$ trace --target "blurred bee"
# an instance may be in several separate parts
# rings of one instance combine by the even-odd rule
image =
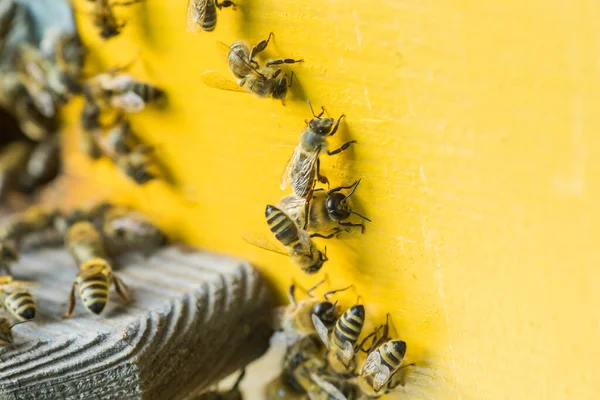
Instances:
[[[0,241],[10,240],[15,242],[18,248],[23,240],[29,235],[39,233],[43,233],[44,231],[53,230],[55,220],[60,214],[59,210],[49,209],[35,206],[28,209],[12,221],[4,225],[0,226]]]
[[[54,135],[39,143],[35,147],[29,158],[24,171],[21,174],[19,178],[19,188],[25,193],[32,193],[36,188],[49,182],[55,178],[58,174],[60,166],[60,154],[59,139],[58,135]]]
[[[227,49],[229,69],[239,81],[237,84],[215,71],[208,71],[202,74],[201,78],[205,84],[218,89],[241,92],[250,92],[261,98],[266,98],[270,97],[284,101],[289,88],[293,81],[293,72],[288,82],[288,76],[279,68],[273,68],[277,65],[298,63],[304,60],[284,59],[279,59],[266,62],[264,66],[260,65],[254,58],[266,48],[273,35],[271,32],[267,40],[262,40],[250,50],[247,44],[242,41],[236,41],[230,47],[220,42],[220,45]]]
[[[29,142],[17,140],[9,143],[0,151],[0,201],[4,200],[7,194],[12,190],[17,188],[19,176],[22,170],[26,168],[33,147]]]
[[[400,367],[405,355],[407,347],[405,342],[401,340],[389,340],[382,344],[373,351],[371,351],[362,366],[358,380],[358,384],[362,392],[370,398],[378,398],[392,390],[400,384],[394,383],[392,378],[399,370],[414,364],[410,364]]]
[[[113,10],[112,7],[117,6],[127,6],[143,1],[141,0],[118,1],[102,0],[87,0],[95,4],[92,12],[94,25],[99,31],[100,36],[105,40],[109,39],[120,34],[120,33],[127,23],[122,22],[118,22]]]
[[[79,222],[87,221],[94,224],[100,221],[106,211],[114,206],[107,202],[99,202],[81,206],[74,208],[67,212],[62,213],[55,218],[54,227],[59,234],[65,235],[70,227]]]
[[[312,292],[325,281],[322,280],[306,292],[309,297],[301,301],[297,301],[295,295],[296,286],[293,284],[289,287],[288,297],[291,303],[287,306],[283,307],[279,310],[282,329],[290,339],[295,339],[310,334],[316,333],[315,327],[312,319],[313,315],[321,321],[329,329],[333,328],[336,322],[338,317],[336,312],[337,304],[329,302],[329,296],[335,293],[349,289],[352,285],[342,289],[329,291],[324,294],[325,302],[312,297]]]
[[[47,77],[48,84],[55,94],[59,97],[62,102],[68,101],[72,94],[81,93],[81,77],[85,54],[83,45],[77,32],[68,32],[55,28],[48,28],[45,33],[40,45],[41,52],[49,62],[47,70]]]
[[[70,294],[68,301],[68,308],[64,316],[66,318],[70,317],[74,311],[76,299],[76,290],[79,289],[79,294],[84,306],[90,311],[95,314],[100,314],[107,304],[109,291],[109,287],[113,284],[117,293],[124,302],[129,302],[128,288],[123,281],[114,274],[110,265],[104,258],[91,258],[81,264]]]
[[[313,316],[313,322],[318,333],[321,339],[328,349],[327,356],[327,360],[331,370],[338,374],[348,374],[353,372],[356,368],[356,363],[354,356],[357,350],[361,348],[364,341],[358,346],[358,341],[365,319],[365,310],[363,305],[358,304],[351,307],[339,318],[331,334],[323,322]]]
[[[314,335],[309,335],[297,342],[288,349],[284,362],[284,370],[287,375],[287,384],[298,391],[305,391],[310,400],[352,400],[357,398],[357,390],[356,386],[345,379],[331,375],[325,372],[326,366],[322,356],[322,349]]]
[[[234,384],[230,390],[226,391],[214,391],[206,392],[197,397],[196,400],[243,400],[243,396],[241,391],[239,387],[245,375],[245,370],[242,371]]]
[[[236,6],[233,2],[226,0],[220,3],[216,0],[188,0],[187,15],[187,29],[189,32],[198,33],[202,30],[209,32],[214,30],[216,25],[217,11],[216,13],[217,8],[220,10],[227,7],[231,7],[235,10]]]
[[[2,317],[0,317],[0,344],[12,344],[13,342],[12,328],[15,326],[28,321],[23,321],[17,322],[11,325],[9,319]]]
[[[100,232],[96,229],[92,223],[87,221],[81,221],[75,223],[69,227],[65,236],[65,246],[74,259],[77,265],[80,266],[85,262],[94,258],[101,258],[103,259],[107,257],[102,236]]]
[[[128,74],[116,73],[120,68],[112,71],[101,73],[90,79],[84,85],[83,91],[86,100],[96,103],[101,109],[109,107],[124,111],[130,113],[138,112],[144,109],[147,103],[155,102],[165,97],[165,92],[157,87],[136,80]]]
[[[36,285],[33,282],[14,281],[11,276],[0,276],[0,293],[1,305],[12,315],[19,321],[25,321],[35,319],[36,307],[32,296],[28,289],[28,287]]]
[[[102,127],[100,123],[100,107],[92,101],[86,100],[83,107],[80,118],[80,124],[82,128],[80,146],[82,151],[89,157],[93,159],[97,159],[101,157],[102,153],[98,141],[102,134]]]
[[[130,152],[120,156],[116,159],[116,163],[120,170],[128,177],[138,184],[143,185],[153,180],[165,177],[164,176],[162,167],[153,156],[154,151],[154,147],[147,145],[138,145]]]
[[[338,149],[331,151],[327,150],[327,137],[332,136],[337,132],[340,122],[344,115],[343,113],[336,122],[331,118],[321,118],[324,112],[324,107],[319,115],[315,115],[310,102],[309,103],[314,118],[308,124],[306,128],[302,131],[299,142],[287,164],[281,179],[280,188],[285,189],[291,184],[294,194],[299,197],[304,198],[310,201],[312,191],[317,180],[322,183],[329,184],[328,178],[320,174],[320,164],[319,155],[326,151],[328,155],[335,155],[347,149],[354,141],[347,142]]]
[[[0,271],[8,275],[13,275],[11,270],[10,265],[18,261],[19,258],[17,250],[13,244],[6,240],[0,242]]]
[[[141,214],[123,207],[117,206],[113,206],[104,213],[103,220],[102,231],[108,248],[112,254],[121,254],[128,251],[139,251],[146,253],[157,249],[165,244],[167,240],[165,236],[160,229],[153,224]]]
[[[351,209],[348,201],[356,189],[360,181],[360,179],[352,185],[348,186],[341,186],[327,191],[319,188],[313,190],[311,202],[308,207],[310,217],[306,220],[306,199],[293,195],[287,196],[280,201],[279,205],[286,213],[292,217],[299,226],[303,227],[308,232],[324,232],[339,231],[339,226],[350,227],[360,227],[363,234],[365,227],[362,223],[343,222],[353,214],[358,216],[370,222],[370,219],[360,214],[355,212]],[[350,193],[345,195],[339,191],[345,189],[351,189]]]
[[[276,207],[271,205],[267,205],[265,214],[269,228],[276,238],[286,249],[287,253],[281,250],[267,242],[263,243],[256,242],[247,238],[243,238],[249,243],[267,250],[290,256],[292,262],[308,274],[313,274],[319,271],[328,259],[326,255],[326,247],[323,253],[315,245],[311,238],[315,236],[329,238],[333,235],[327,237],[317,234],[310,235],[305,231],[298,227],[294,220],[281,210]]]

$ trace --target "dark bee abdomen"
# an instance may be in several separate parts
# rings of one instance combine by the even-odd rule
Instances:
[[[265,212],[265,215],[267,219],[267,223],[270,229],[277,239],[279,241],[286,247],[293,247],[299,241],[298,228],[292,219],[285,213],[274,206],[268,205]]]
[[[208,0],[206,5],[206,9],[205,16],[202,29],[205,31],[214,31],[216,24],[216,8],[214,0]]]
[[[393,340],[395,341],[390,341],[384,344],[379,350],[381,357],[382,364],[386,365],[392,372],[399,367],[403,359],[406,352],[406,343],[398,340]]]
[[[364,322],[364,306],[360,305],[355,305],[345,312],[336,324],[334,331],[333,340],[337,347],[342,348],[345,341],[349,341],[354,347],[361,333]]]
[[[130,90],[139,96],[146,102],[151,102],[159,99],[164,96],[164,91],[154,86],[145,83],[141,83],[135,82],[137,83],[132,83]]]
[[[86,308],[96,314],[99,314],[105,306],[107,302],[109,290],[108,281],[105,276],[96,276],[86,279],[79,283],[80,296]]]
[[[35,316],[35,304],[33,298],[29,292],[15,292],[8,295],[5,299],[5,306],[21,320],[32,320]]]

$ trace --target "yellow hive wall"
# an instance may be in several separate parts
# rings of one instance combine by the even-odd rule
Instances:
[[[591,240],[600,234],[599,216],[600,137],[598,64],[600,5],[584,2],[525,0],[437,1],[393,0],[365,1],[240,0],[238,9],[219,12],[216,32],[194,36],[185,32],[185,0],[147,2],[117,11],[128,23],[122,36],[103,44],[82,11],[77,17],[84,40],[107,66],[122,65],[141,54],[131,73],[162,86],[169,93],[170,107],[164,111],[149,110],[133,117],[134,129],[156,146],[180,183],[175,191],[158,182],[139,189],[121,177],[107,161],[92,164],[76,151],[77,127],[73,123],[65,136],[70,174],[87,176],[88,181],[72,190],[72,201],[103,196],[112,189],[114,198],[145,210],[174,236],[209,249],[239,255],[256,262],[282,293],[293,277],[307,287],[316,280],[305,277],[283,257],[249,246],[239,238],[245,231],[269,236],[263,215],[265,204],[280,199],[279,177],[309,113],[304,99],[326,106],[333,117],[345,111],[347,118],[332,145],[352,138],[359,144],[342,156],[323,159],[323,171],[335,185],[364,178],[357,192],[358,209],[373,219],[365,234],[328,242],[330,289],[354,283],[357,291],[340,296],[347,306],[360,294],[366,303],[370,326],[383,322],[389,311],[399,335],[409,344],[409,358],[421,366],[407,383],[408,398],[455,399],[592,399],[600,389],[596,365],[600,327],[597,309],[600,300],[597,244]],[[272,31],[277,39],[266,55],[305,58],[305,63],[294,67],[299,84],[285,108],[278,102],[204,87],[199,74],[212,69],[229,72],[214,43],[244,38],[253,44]],[[81,102],[69,106],[67,118],[75,124]],[[83,11],[90,5],[79,0],[76,7]]]

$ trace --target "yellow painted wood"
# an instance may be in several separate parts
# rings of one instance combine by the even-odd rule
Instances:
[[[383,322],[389,311],[398,335],[408,342],[408,359],[421,366],[408,375],[403,399],[595,399],[600,389],[597,364],[600,348],[598,268],[600,145],[600,77],[598,68],[600,3],[550,0],[463,1],[367,0],[239,0],[238,10],[225,9],[219,13],[217,31],[194,36],[185,32],[185,1],[149,1],[117,11],[128,22],[122,36],[101,43],[84,12],[77,14],[85,42],[106,66],[124,65],[140,53],[131,73],[167,89],[171,106],[164,111],[149,110],[133,117],[133,128],[158,149],[178,181],[176,189],[156,182],[139,189],[118,174],[108,161],[92,163],[76,152],[78,127],[73,123],[65,136],[70,175],[86,176],[88,184],[72,189],[73,201],[101,196],[112,191],[112,198],[144,209],[175,237],[207,248],[246,257],[258,264],[282,293],[293,277],[307,287],[317,279],[305,277],[285,258],[245,244],[239,236],[250,231],[269,237],[263,207],[285,195],[278,188],[280,174],[310,113],[304,100],[325,106],[333,117],[345,111],[347,118],[332,145],[354,138],[359,143],[344,155],[323,159],[323,171],[335,185],[364,178],[357,192],[358,210],[373,219],[364,236],[355,235],[326,243],[330,259],[325,268],[331,289],[354,283],[357,291],[339,296],[347,306],[360,294],[367,305],[369,327]],[[276,42],[266,52],[269,57],[305,58],[305,63],[294,67],[298,83],[285,108],[279,102],[205,87],[198,76],[213,69],[229,73],[214,43],[244,38],[253,44],[272,31]],[[68,119],[75,124],[81,102],[69,106]],[[89,6],[81,0],[75,3],[80,10]]]

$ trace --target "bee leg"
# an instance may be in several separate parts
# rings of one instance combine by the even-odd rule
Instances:
[[[335,229],[334,232],[326,236],[318,233],[314,233],[310,235],[308,235],[312,238],[316,237],[326,239],[330,239],[339,234],[341,230],[339,229]]]
[[[234,11],[237,7],[236,4],[231,1],[227,0],[222,1],[224,2],[219,3],[218,1],[219,0],[215,1],[215,6],[219,9],[229,7],[233,7]]]
[[[325,282],[326,278],[324,278],[306,291],[307,295],[311,297],[312,297],[312,292],[322,284]]]
[[[332,189],[328,191],[327,195],[346,189],[351,189],[358,185],[359,181],[360,182],[360,178],[359,180],[351,185],[347,186],[340,186]]]
[[[68,318],[72,316],[75,307],[76,297],[76,290],[77,284],[78,283],[74,282],[68,299],[68,308],[64,315],[63,316],[64,318]]]
[[[262,40],[254,46],[251,50],[249,59],[252,61],[256,55],[265,50],[265,49],[269,43],[273,36],[273,32],[271,32],[266,40]]]
[[[346,287],[341,289],[331,290],[324,293],[324,296],[326,300],[329,300],[328,296],[333,295],[333,294],[347,290],[354,286],[355,285],[350,285]]]
[[[399,379],[393,380],[393,377],[401,370],[408,367],[415,366],[415,363],[411,363],[400,367],[390,376],[388,386],[387,384],[386,393],[387,393],[394,390],[397,387],[401,385],[404,386],[404,384],[403,379]]]
[[[352,141],[347,142],[339,148],[335,150],[331,151],[327,151],[327,154],[331,156],[339,153],[345,150],[352,144],[357,142],[356,140],[352,140]]]
[[[271,66],[285,64],[290,64],[302,62],[305,60],[301,59],[297,60],[287,58],[285,59],[278,59],[269,61],[265,63],[265,66],[269,67]]]
[[[343,226],[360,227],[361,229],[361,233],[364,234],[365,232],[365,228],[364,224],[359,223],[343,222],[338,222],[339,225]]]
[[[316,169],[317,179],[320,183],[327,184],[329,189],[329,182],[328,178],[323,175],[320,174],[320,160],[321,159],[317,158]]]
[[[339,127],[339,125],[343,117],[344,119],[345,115],[346,114],[342,114],[338,119],[335,124],[333,129],[329,134],[328,136],[333,136],[337,131]]]
[[[125,302],[129,302],[130,299],[128,295],[129,288],[128,287],[121,279],[115,276],[113,276],[113,280],[115,289],[120,298]]]

